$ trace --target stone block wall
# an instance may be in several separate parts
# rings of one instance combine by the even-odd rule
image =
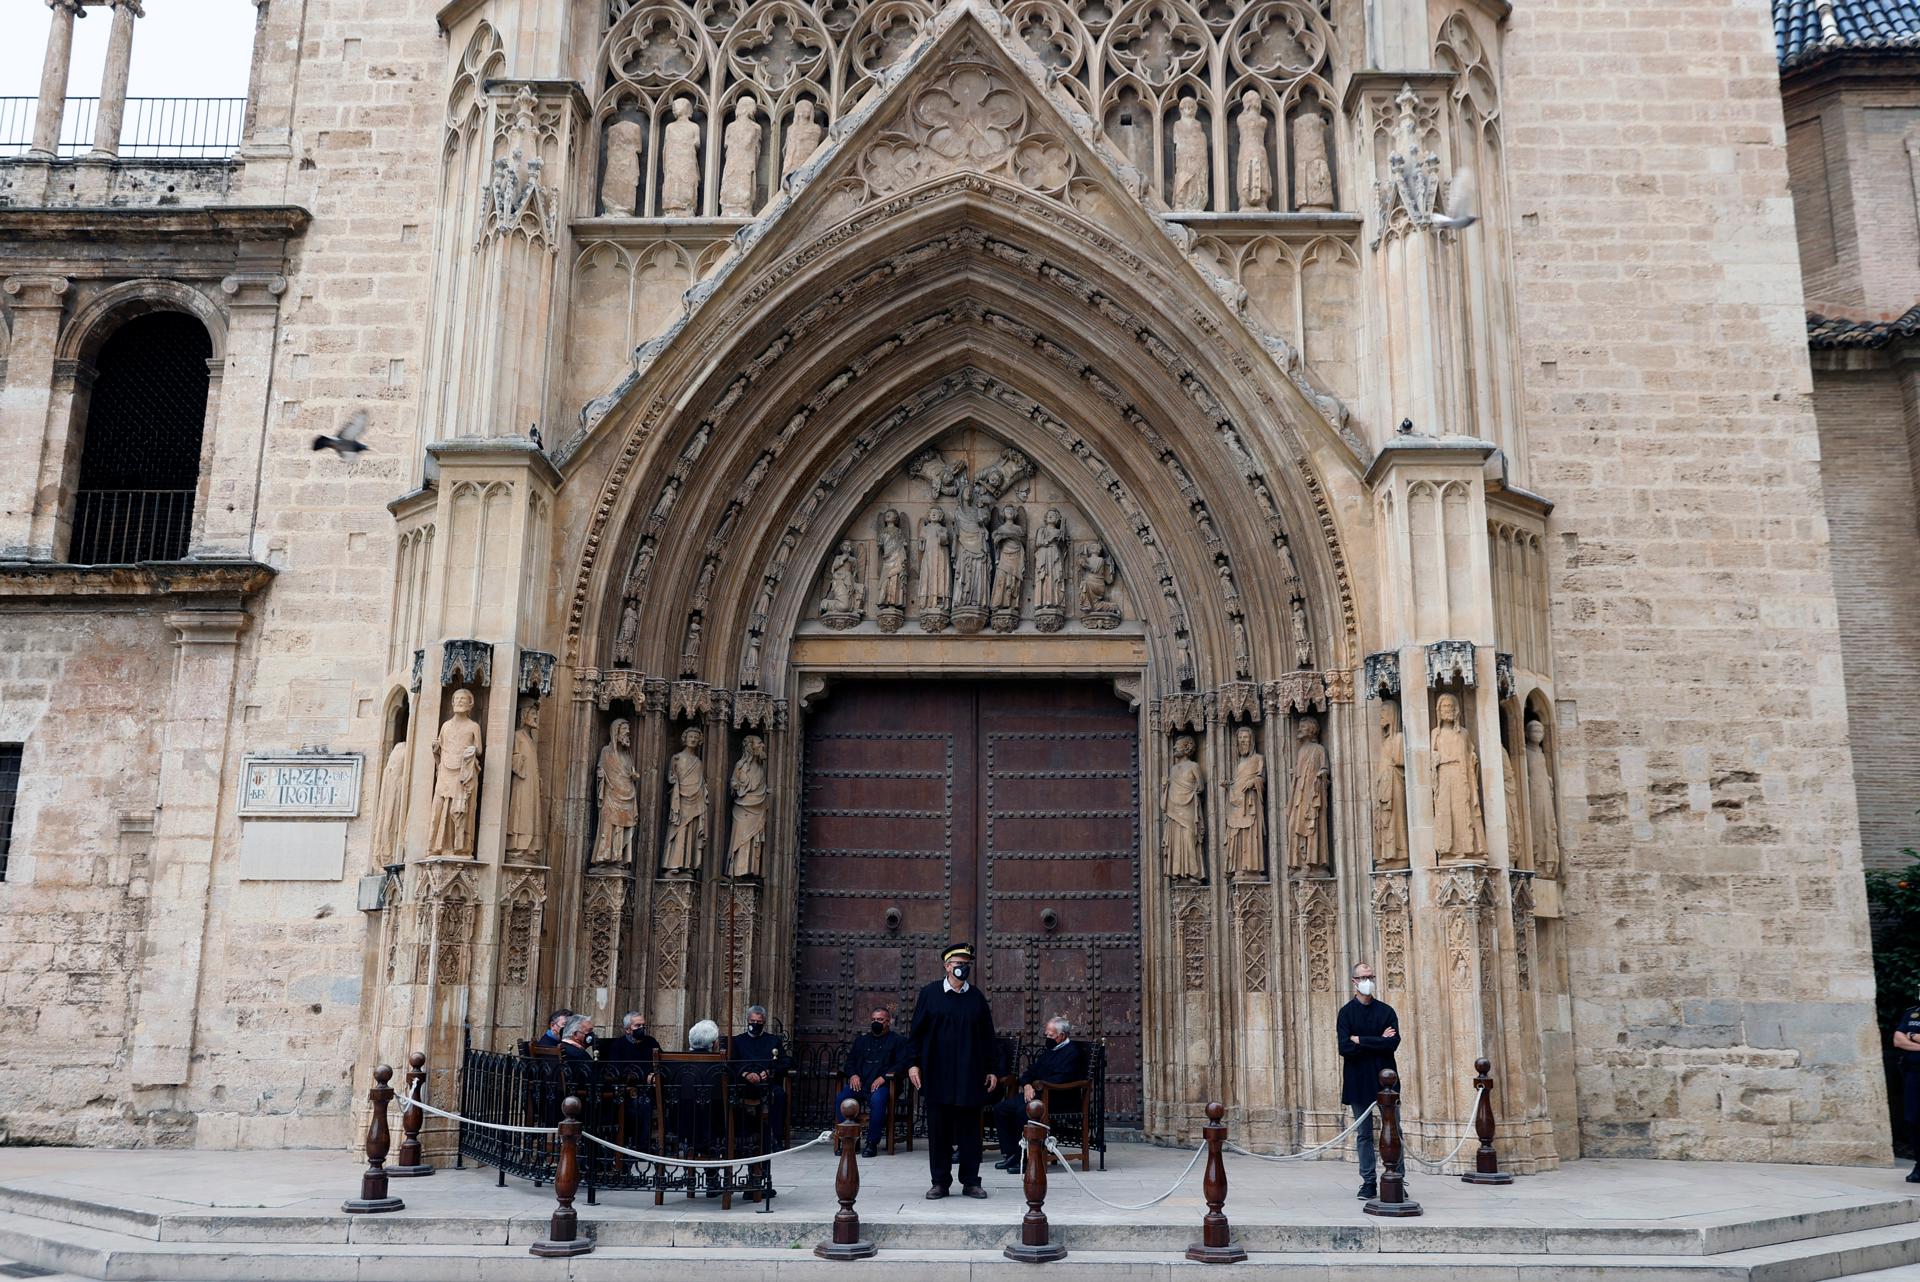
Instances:
[[[1513,10],[1506,79],[1524,395],[1536,488],[1554,499],[1551,583],[1567,827],[1569,968],[1583,1153],[1597,1155],[1851,1162],[1888,1154],[1838,626],[1778,88],[1767,6],[1740,0],[1649,6],[1630,0],[1545,0]]]

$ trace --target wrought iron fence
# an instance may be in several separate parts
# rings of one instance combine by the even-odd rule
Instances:
[[[193,513],[194,490],[188,489],[158,490],[84,489],[77,493],[68,560],[76,564],[125,564],[142,561],[166,561],[182,559],[188,547]]]
[[[130,97],[127,101],[120,134],[119,156],[131,159],[227,159],[237,151],[243,138],[246,98]],[[0,157],[23,155],[32,148],[37,99],[29,96],[0,96]],[[97,97],[67,98],[56,153],[69,158],[87,154],[93,147],[99,101]]]

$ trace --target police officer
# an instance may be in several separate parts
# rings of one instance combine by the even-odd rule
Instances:
[[[1893,1045],[1899,1055],[1903,1084],[1903,1114],[1907,1128],[1909,1146],[1915,1153],[1916,1165],[1906,1178],[1907,1183],[1920,1183],[1920,1004],[1905,1010],[1896,1025],[1893,1035]]]
[[[981,1110],[997,1082],[995,1067],[996,1042],[990,1006],[984,994],[971,981],[974,954],[970,944],[951,945],[942,955],[945,977],[923,987],[916,1000],[910,1036],[909,1079],[920,1094],[928,1119],[928,1150],[932,1184],[925,1198],[937,1199],[949,1196],[955,1145],[964,1196],[986,1198],[979,1176],[983,1144]]]

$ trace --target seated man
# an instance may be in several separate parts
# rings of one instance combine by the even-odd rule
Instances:
[[[612,1066],[605,1079],[622,1089],[627,1146],[651,1151],[653,1098],[651,1089],[660,1050],[659,1042],[647,1034],[646,1017],[640,1011],[629,1011],[622,1018],[624,1033],[601,1047],[602,1062]]]
[[[1021,1169],[1019,1144],[1026,1119],[1026,1103],[1037,1096],[1035,1084],[1086,1081],[1090,1054],[1086,1046],[1071,1039],[1072,1026],[1066,1016],[1057,1014],[1047,1021],[1044,1032],[1050,1047],[1032,1062],[1018,1080],[1022,1090],[1017,1093],[1011,1092],[994,1107],[1002,1159],[994,1165],[998,1169],[1017,1174]],[[1053,1107],[1062,1112],[1076,1111],[1080,1106],[1080,1091],[1056,1093],[1052,1101]]]
[[[720,1059],[692,1062],[664,1056],[658,1063],[663,1089],[663,1111],[668,1129],[667,1146],[669,1155],[708,1159],[724,1156],[725,1121],[722,1113],[727,1065]],[[719,1028],[712,1020],[701,1020],[690,1027],[687,1034],[688,1054],[713,1055],[718,1050]],[[708,1171],[705,1182],[708,1196],[721,1196],[722,1171]]]
[[[907,1038],[891,1030],[892,1014],[886,1006],[876,1006],[871,1013],[870,1030],[857,1036],[850,1046],[843,1070],[845,1083],[833,1102],[833,1119],[838,1120],[842,1101],[852,1098],[868,1111],[868,1121],[860,1156],[873,1158],[884,1133],[891,1083],[887,1078],[904,1072],[911,1052]]]
[[[546,1031],[541,1034],[534,1044],[543,1047],[554,1048],[560,1045],[566,1021],[576,1013],[566,1008],[559,1008],[549,1014]]]
[[[784,1133],[786,1094],[784,1082],[789,1069],[783,1037],[766,1032],[767,1012],[763,1006],[753,1005],[747,1009],[747,1033],[732,1040],[729,1046],[730,1067],[736,1084],[735,1097],[747,1101],[766,1100],[766,1107],[759,1151],[768,1152],[780,1147],[779,1140]]]
[[[591,1017],[576,1014],[568,1017],[563,1026],[559,1045],[564,1059],[569,1062],[592,1062],[593,1058],[588,1048],[593,1026]]]

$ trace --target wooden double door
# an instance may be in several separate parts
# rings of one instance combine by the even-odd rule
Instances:
[[[990,998],[997,1030],[1032,1044],[1049,1014],[1066,1013],[1081,1035],[1106,1044],[1109,1125],[1140,1124],[1142,986],[1138,720],[1106,682],[1068,680],[988,682],[925,680],[840,683],[806,719],[797,929],[796,1033],[800,1042],[827,1042],[864,1029],[874,1003],[891,1005],[904,1032],[918,988],[940,976],[940,953],[949,941],[972,941],[979,953],[979,981]]]

